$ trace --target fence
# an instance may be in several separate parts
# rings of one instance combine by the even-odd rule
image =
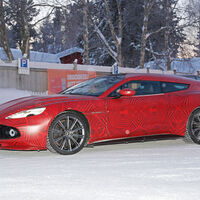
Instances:
[[[13,61],[12,63],[8,63],[0,62],[0,88],[13,88],[35,92],[43,93],[47,91],[48,89],[48,78],[47,69],[55,69],[60,70],[58,69],[70,70],[91,71],[95,71],[97,75],[98,76],[99,76],[112,73],[112,67],[104,66],[81,65],[71,64],[66,64],[46,63],[34,62],[30,62],[30,75],[22,75],[18,74],[18,72],[17,61]],[[152,70],[148,68],[146,69],[123,68],[122,68],[119,67],[119,73],[153,73],[172,74],[176,73],[174,71],[170,71]]]

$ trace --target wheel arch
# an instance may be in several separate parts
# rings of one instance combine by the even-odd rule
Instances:
[[[89,132],[90,134],[90,127],[89,122],[85,115],[81,112],[76,110],[68,109],[70,110],[65,110],[64,113],[67,112],[72,112],[78,114],[82,119],[83,117],[83,119],[85,122],[87,126]],[[62,113],[63,113],[63,112],[62,111]]]
[[[90,128],[89,123],[86,117],[83,113],[79,112],[80,111],[73,110],[69,109],[71,110],[65,110],[57,114],[52,121],[49,127],[47,137],[47,149],[52,152],[55,153],[59,153],[65,155],[71,155],[80,151],[83,147],[87,145],[90,138]],[[74,146],[78,148],[74,150],[70,149],[68,151],[70,152],[62,152],[66,150],[60,149],[57,145],[55,148],[55,144],[56,143],[52,142],[52,134],[50,134],[52,130],[53,123],[56,122],[61,116],[61,120],[64,115],[64,117],[67,115],[76,117],[76,120],[79,119],[84,127],[84,128],[86,131],[84,140],[81,145],[81,142],[80,145],[76,146]],[[66,142],[63,142],[64,146]],[[73,147],[70,144],[71,148]]]
[[[90,135],[91,131],[89,122],[85,115],[81,112],[76,110],[70,109],[66,109],[68,110],[65,110],[61,112],[57,115],[54,117],[54,119],[58,117],[60,115],[67,113],[74,113],[78,115],[83,119],[86,124],[88,132],[88,136],[89,135],[86,141],[85,145],[87,145],[90,138]]]
[[[191,124],[190,126],[190,120],[191,120],[194,113],[200,110],[200,106],[199,106],[195,108],[190,114],[188,118],[187,125],[186,123],[185,135],[183,140],[187,143],[195,143],[200,144],[200,142],[195,141],[194,137],[192,136],[191,136],[190,132],[190,128]]]
[[[198,110],[200,110],[200,106],[197,107],[190,113],[188,118],[187,121],[186,128],[187,128],[189,121],[193,114]]]
[[[199,106],[194,109],[193,110],[189,115],[187,121],[185,129],[185,136],[188,131],[188,128],[190,120],[194,113],[198,110],[200,110],[200,106]]]

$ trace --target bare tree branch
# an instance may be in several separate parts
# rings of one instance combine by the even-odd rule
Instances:
[[[52,14],[55,9],[56,8],[52,8],[50,12],[44,17],[40,19],[33,24],[30,25],[33,27],[34,27],[39,23],[47,18],[52,15]]]

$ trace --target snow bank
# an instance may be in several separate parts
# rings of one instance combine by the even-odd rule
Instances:
[[[195,74],[196,72],[200,70],[200,58],[196,57],[197,58],[183,59],[174,59],[171,64],[171,66],[172,70],[176,69],[177,72],[182,73],[186,73]],[[145,68],[148,67],[150,67],[150,69],[161,69],[165,71],[167,70],[167,68],[165,60],[163,60],[159,59],[161,60],[152,61],[145,64]]]
[[[8,101],[18,98],[20,98],[26,96],[30,96],[31,94],[31,92],[29,91],[24,91],[15,89],[5,88],[0,88],[0,104],[1,104]]]

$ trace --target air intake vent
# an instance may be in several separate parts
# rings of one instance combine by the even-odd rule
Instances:
[[[3,139],[13,139],[19,137],[20,137],[20,135],[19,131],[15,128],[6,126],[0,125],[0,140]]]

